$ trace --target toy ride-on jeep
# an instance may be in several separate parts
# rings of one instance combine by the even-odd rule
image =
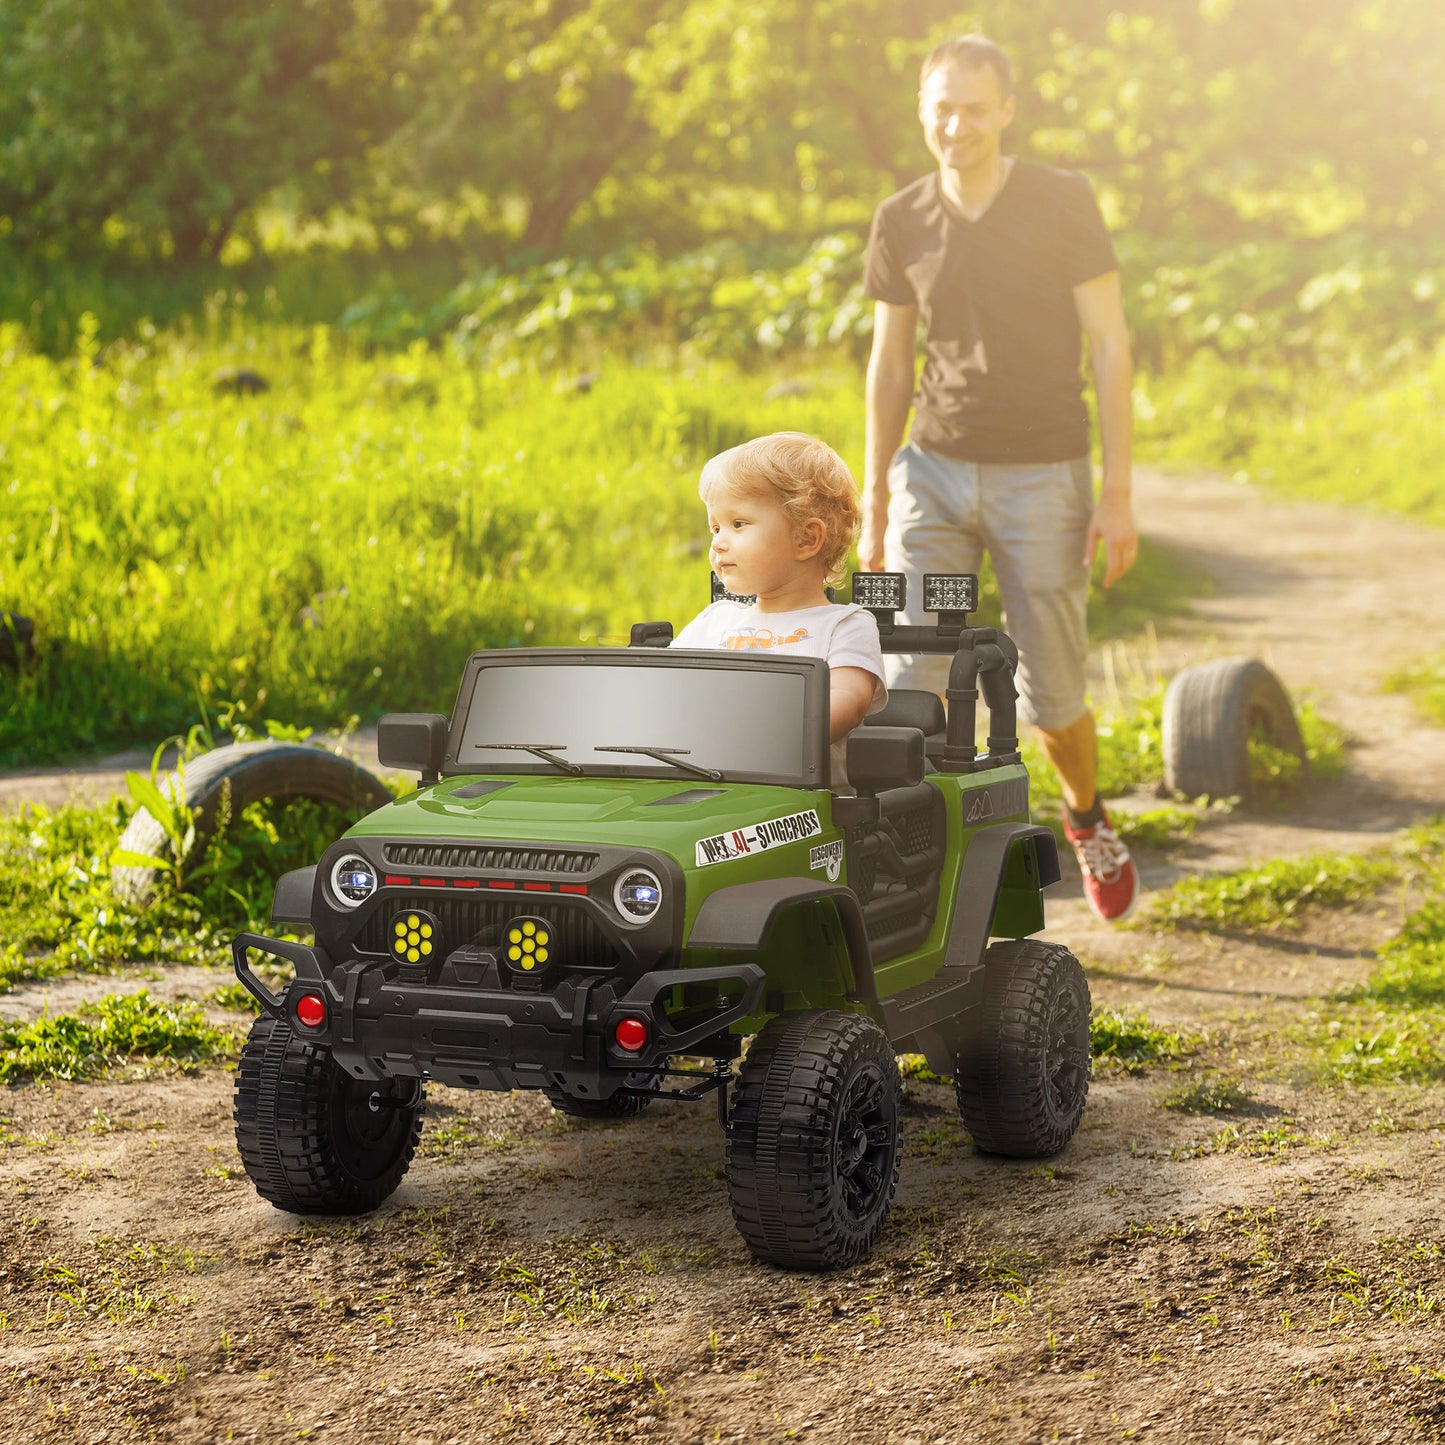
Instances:
[[[278,1207],[302,1214],[352,1214],[374,1209],[398,1187],[417,1145],[427,1079],[466,1089],[540,1089],[560,1112],[594,1119],[634,1115],[654,1101],[717,1098],[732,1215],[756,1257],[791,1268],[834,1268],[866,1257],[883,1229],[899,1172],[901,1082],[895,1054],[921,1052],[934,1072],[953,1075],[961,1117],[981,1151],[1014,1157],[1050,1156],[1072,1138],[1089,1083],[1089,989],[1068,949],[1029,938],[1044,926],[1042,890],[1060,876],[1053,834],[1029,821],[1029,788],[1015,733],[1015,646],[998,630],[966,626],[977,592],[973,576],[925,578],[930,626],[895,624],[904,578],[895,574],[857,574],[853,597],[876,615],[885,651],[952,653],[947,716],[937,695],[903,691],[847,740],[847,768],[856,796],[830,792],[829,669],[822,659],[781,659],[768,653],[669,649],[667,623],[638,624],[629,647],[484,650],[469,658],[452,716],[389,714],[378,727],[381,762],[420,771],[421,787],[354,825],[314,866],[285,874],[276,885],[272,922],[312,928],[313,944],[242,934],[233,942],[236,974],[263,1006],[242,1054],[234,1097],[239,1152],[257,1191]],[[251,969],[253,950],[290,961],[296,976],[276,994]],[[981,688],[991,723],[986,752],[975,748],[975,705]]]

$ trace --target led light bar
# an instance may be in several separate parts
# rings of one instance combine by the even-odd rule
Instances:
[[[892,613],[901,611],[905,607],[906,595],[906,576],[901,573],[877,572],[855,572],[852,576],[852,602],[871,611]]]
[[[925,574],[923,578],[923,611],[936,614],[968,614],[977,610],[978,580],[975,574]]]

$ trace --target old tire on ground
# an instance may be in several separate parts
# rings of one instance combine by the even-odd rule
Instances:
[[[1172,681],[1166,693],[1162,718],[1162,742],[1165,790],[1189,797],[1238,797],[1248,804],[1253,790],[1248,744],[1257,738],[1305,762],[1305,746],[1288,694],[1273,672],[1256,659],[1234,657],[1220,659],[1183,670]]]
[[[809,1011],[775,1017],[754,1040],[744,1060],[731,1103],[731,1126],[727,1143],[727,1181],[734,1220],[748,1248],[757,1259],[789,1268],[823,1270],[851,1265],[869,1255],[886,1222],[897,1181],[900,1159],[901,1081],[892,1047],[882,1030],[870,1019],[836,1011]]]
[[[984,997],[981,1006],[970,1014],[955,1061],[955,1088],[959,1112],[979,1151],[1018,1158],[1045,1157],[1059,1152],[1071,1139],[1083,1114],[1090,1074],[1090,995],[1082,968],[1068,948],[1032,939],[997,941],[985,953]]]
[[[376,1082],[354,1079],[337,1065],[328,1051],[296,1036],[289,1023],[264,1014],[255,1021],[241,1055],[234,1093],[234,1116],[238,1149],[247,1173],[260,1194],[279,1208],[302,1215],[351,1215],[372,1211],[394,1192],[408,1168],[416,1148],[424,1106],[424,1089],[418,1080]]]
[[[306,744],[260,741],[224,745],[186,763],[182,770],[185,805],[196,812],[193,853],[200,851],[214,834],[223,816],[235,816],[252,804],[267,798],[279,800],[307,799],[339,805],[359,817],[393,800],[390,792],[374,774],[348,758]],[[172,845],[164,828],[146,807],[136,810],[119,841],[119,849],[155,857],[168,857]],[[112,870],[112,884],[119,895],[137,904],[147,900],[159,870],[149,866],[117,864]],[[160,784],[163,795],[173,798],[176,775],[173,771]]]

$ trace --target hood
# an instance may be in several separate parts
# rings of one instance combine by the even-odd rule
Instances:
[[[347,833],[354,837],[405,837],[454,840],[486,839],[513,842],[614,845],[662,849],[690,866],[699,839],[812,809],[827,827],[827,793],[772,785],[712,783],[700,778],[571,777],[486,775],[450,777],[406,796],[368,816]]]

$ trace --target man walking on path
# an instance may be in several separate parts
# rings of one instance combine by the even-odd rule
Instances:
[[[1134,565],[1138,541],[1131,507],[1131,361],[1116,258],[1091,188],[1084,176],[1002,155],[1000,142],[1015,110],[1009,62],[997,44],[973,34],[936,46],[923,63],[918,116],[938,170],[884,201],[874,216],[864,288],[875,301],[875,328],[866,386],[867,428],[860,563],[908,575],[908,620],[920,622],[923,573],[977,571],[985,548],[992,557],[1009,633],[1019,646],[1022,706],[1062,782],[1066,834],[1079,857],[1088,901],[1098,916],[1114,922],[1129,914],[1138,893],[1138,871],[1097,798],[1095,721],[1085,702],[1086,606],[1089,567],[1101,541],[1106,550],[1106,588]],[[947,658],[888,657],[889,686],[945,690]],[[1096,503],[1089,462],[1089,421],[1081,377],[1082,335],[1088,336],[1104,461],[1102,487]],[[924,361],[908,443],[899,450],[914,393],[916,333],[922,317]]]

